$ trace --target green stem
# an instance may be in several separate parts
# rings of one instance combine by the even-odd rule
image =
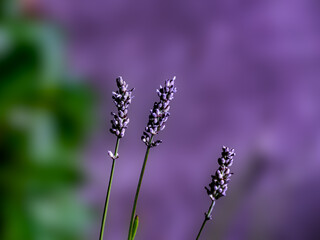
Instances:
[[[132,232],[134,217],[135,217],[136,207],[139,195],[140,189],[144,174],[145,168],[147,161],[149,153],[149,151],[151,147],[150,145],[151,145],[153,137],[153,135],[152,135],[148,144],[145,155],[144,160],[142,167],[136,192],[133,206],[132,213],[131,217],[129,230],[128,235],[128,240],[132,240]]]
[[[115,163],[115,159],[113,159],[111,171],[109,181],[107,193],[105,202],[104,211],[102,219],[101,227],[100,232],[100,236],[99,240],[103,240],[103,237],[105,225],[108,208],[110,195],[112,183],[114,173]],[[120,139],[118,136],[116,143],[114,155],[116,157],[118,153],[119,143]]]
[[[197,236],[196,240],[198,240],[203,229],[207,221],[211,219],[211,216],[214,205],[215,205],[215,201],[213,199],[212,201],[208,211],[205,215],[205,218],[202,224],[199,232]]]

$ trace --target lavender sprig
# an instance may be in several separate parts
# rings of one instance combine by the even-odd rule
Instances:
[[[159,144],[163,142],[160,140],[153,141],[154,136],[156,135],[165,128],[165,124],[170,114],[169,111],[170,107],[169,105],[172,99],[174,94],[177,91],[174,85],[175,77],[172,79],[166,80],[163,88],[160,84],[160,88],[157,91],[158,95],[160,99],[159,101],[154,103],[153,107],[150,111],[149,119],[146,127],[141,138],[141,140],[145,143],[147,147],[144,160],[142,167],[134,200],[129,230],[128,235],[128,240],[134,240],[138,225],[138,215],[135,216],[136,208],[137,203],[139,195],[141,185],[148,157],[150,148],[160,145]]]
[[[124,137],[125,131],[127,129],[129,121],[128,114],[128,109],[133,97],[131,92],[135,89],[128,90],[128,84],[123,80],[121,76],[116,79],[116,83],[118,88],[117,92],[113,92],[112,100],[113,99],[118,111],[117,114],[112,112],[114,118],[111,122],[112,126],[110,132],[117,137],[115,149],[114,153],[108,150],[108,154],[112,160],[112,164],[108,187],[104,208],[104,210],[101,224],[100,235],[100,240],[103,240],[103,237],[106,219],[108,208],[111,189],[113,179],[115,164],[115,160],[119,157],[118,152],[119,145],[120,139]]]
[[[170,109],[170,102],[174,99],[173,95],[177,91],[174,85],[175,77],[173,79],[165,80],[165,85],[163,88],[160,84],[160,88],[156,90],[158,95],[160,99],[158,102],[155,102],[153,107],[150,111],[149,119],[146,127],[140,139],[148,146],[154,147],[159,145],[163,140],[158,140],[150,143],[150,138],[157,134],[165,128],[165,124],[168,119],[170,115],[169,111]]]
[[[211,200],[211,204],[207,213],[205,213],[205,218],[198,234],[196,240],[198,240],[203,229],[207,221],[212,219],[212,211],[216,200],[224,196],[226,196],[226,192],[228,188],[228,184],[230,180],[230,178],[233,173],[230,173],[230,168],[229,168],[233,163],[233,158],[235,155],[234,149],[223,146],[221,156],[218,160],[219,167],[216,172],[215,175],[212,175],[212,180],[210,184],[209,183],[209,188],[205,187],[206,190]]]
[[[224,196],[226,196],[226,192],[228,188],[228,184],[230,180],[230,178],[233,173],[230,173],[230,168],[229,168],[233,163],[233,156],[235,156],[234,149],[231,149],[227,147],[223,146],[221,156],[222,154],[221,158],[218,159],[219,167],[215,174],[215,175],[210,176],[212,177],[212,181],[209,185],[210,189],[209,190],[206,186],[207,193],[212,200],[216,200]]]
[[[111,122],[112,126],[110,130],[111,133],[116,135],[119,139],[120,138],[124,137],[125,131],[128,126],[129,122],[128,113],[128,108],[131,102],[133,97],[132,94],[133,88],[129,90],[128,88],[128,84],[123,80],[121,76],[119,76],[116,80],[117,85],[118,89],[116,92],[112,92],[113,94],[112,98],[117,108],[118,112],[117,114],[112,112],[110,113],[112,114],[114,118]]]

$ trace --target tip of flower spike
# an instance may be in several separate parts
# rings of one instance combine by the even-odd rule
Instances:
[[[122,77],[123,76],[119,76],[116,78],[116,82],[118,87],[119,88],[124,85],[126,84]]]
[[[227,146],[222,146],[222,157],[226,157],[231,158],[236,155],[233,148],[225,147]]]

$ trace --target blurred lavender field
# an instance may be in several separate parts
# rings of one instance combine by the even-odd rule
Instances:
[[[83,170],[86,178],[81,188],[81,200],[94,215],[87,223],[86,239],[98,239],[99,230],[111,161],[107,156],[107,150],[114,149],[115,137],[109,133],[111,113],[114,109],[110,94],[115,88],[115,79],[119,74],[133,87],[135,96],[129,110],[130,124],[119,150],[120,158],[116,167],[105,234],[106,239],[126,239],[132,203],[145,149],[140,137],[147,122],[149,110],[157,99],[155,89],[167,79],[177,75],[176,84],[178,91],[172,103],[171,112],[166,129],[158,136],[164,143],[151,151],[137,209],[140,220],[137,239],[169,240],[194,239],[210,203],[204,187],[209,183],[216,167],[222,144],[235,148],[237,155],[232,169],[234,173],[226,197],[218,201],[213,212],[213,220],[206,225],[201,239],[222,239],[226,240],[249,239],[320,239],[320,192],[317,187],[320,183],[320,108],[320,2],[313,0],[252,1],[194,1],[184,2],[164,0],[160,1],[133,1],[36,0],[26,1],[38,14],[38,22],[50,21],[53,26],[58,26],[64,33],[68,66],[79,75],[85,77],[96,98],[95,107],[84,108],[82,114],[92,116],[94,123],[94,130],[87,138],[85,146],[77,150],[84,159]]]

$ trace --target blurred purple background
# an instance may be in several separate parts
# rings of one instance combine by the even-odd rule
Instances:
[[[115,138],[109,132],[111,117],[109,113],[114,110],[110,94],[115,88],[115,79],[119,74],[128,82],[130,87],[135,87],[135,97],[129,112],[131,121],[125,137],[120,144],[120,158],[117,162],[105,235],[106,239],[126,239],[134,194],[145,150],[140,137],[147,120],[148,112],[157,98],[155,90],[165,79],[177,76],[176,84],[178,91],[171,107],[171,115],[165,130],[158,136],[164,143],[150,153],[137,210],[140,220],[137,239],[160,240],[194,239],[210,203],[203,186],[210,183],[210,175],[214,173],[222,145],[234,147],[237,154],[233,168],[234,174],[226,197],[218,201],[213,212],[213,220],[206,225],[201,239],[320,239],[320,193],[317,187],[320,183],[319,167],[320,147],[319,107],[320,93],[320,2],[313,0],[251,1],[169,1],[122,1],[46,0],[41,2],[41,10],[46,18],[61,26],[69,40],[67,49],[70,63],[78,73],[91,79],[89,83],[96,90],[97,110],[95,117],[95,130],[86,149],[85,165],[88,178],[83,191],[85,198],[95,210],[90,239],[97,239],[111,163],[106,152],[114,148]]]

